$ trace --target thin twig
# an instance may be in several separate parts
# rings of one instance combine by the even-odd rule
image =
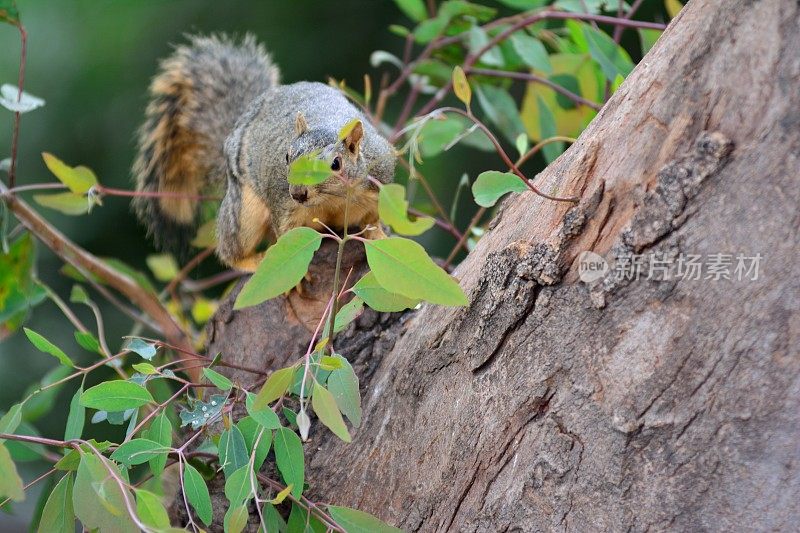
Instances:
[[[16,169],[18,150],[18,145],[21,113],[18,110],[14,115],[14,122],[12,138],[11,161],[9,172],[9,180],[8,184],[9,188],[14,188],[16,180]],[[21,102],[23,91],[26,60],[27,46],[27,33],[24,27],[21,23],[16,23],[20,34],[21,47],[18,80],[18,89],[17,102]]]

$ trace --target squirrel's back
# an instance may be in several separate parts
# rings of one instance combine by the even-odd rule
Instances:
[[[133,168],[137,189],[145,194],[136,198],[134,204],[138,216],[161,249],[184,250],[195,234],[198,216],[199,196],[206,194],[220,194],[224,191],[225,165],[223,150],[225,140],[250,103],[265,91],[279,84],[279,74],[265,50],[249,35],[238,43],[225,36],[193,36],[189,44],[177,47],[173,54],[162,62],[159,74],[153,79],[150,89],[151,100],[146,112],[146,119],[139,133],[139,152]]]

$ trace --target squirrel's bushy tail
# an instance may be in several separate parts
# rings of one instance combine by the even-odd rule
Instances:
[[[139,152],[133,167],[137,191],[149,193],[167,193],[162,196],[140,196],[134,199],[134,209],[159,248],[181,253],[186,250],[197,229],[199,195],[224,193],[225,167],[223,148],[226,138],[250,102],[266,90],[279,84],[279,74],[265,50],[251,35],[237,43],[225,35],[215,36],[192,36],[188,45],[178,46],[173,54],[161,62],[160,71],[150,85],[150,102],[146,111],[146,119],[139,133]]]

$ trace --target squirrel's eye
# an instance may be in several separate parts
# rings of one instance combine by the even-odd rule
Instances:
[[[339,156],[335,157],[331,164],[331,170],[336,171],[340,170],[341,165],[341,161],[339,157],[337,157]]]
[[[289,155],[287,152],[286,157],[286,162],[288,165],[289,161]]]

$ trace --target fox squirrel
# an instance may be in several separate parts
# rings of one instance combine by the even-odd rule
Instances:
[[[367,178],[368,174],[384,184],[393,180],[396,152],[361,113],[337,90],[321,83],[307,82],[279,85],[279,72],[262,46],[249,35],[238,44],[226,36],[194,36],[165,60],[150,87],[151,98],[139,136],[139,153],[133,167],[138,192],[164,194],[138,196],[134,202],[135,210],[159,248],[176,251],[187,248],[201,220],[200,196],[224,192],[216,220],[217,254],[224,263],[244,271],[254,271],[262,255],[255,250],[264,239],[275,240],[286,231],[299,226],[322,227],[315,219],[332,228],[343,229],[347,186],[333,174],[337,173],[355,184],[349,200],[348,226],[368,227],[367,238],[383,237],[377,214],[378,187]],[[332,176],[316,186],[288,185],[288,167],[298,156],[315,153],[330,164]],[[340,130],[354,119],[359,120],[343,140],[338,139]]]

